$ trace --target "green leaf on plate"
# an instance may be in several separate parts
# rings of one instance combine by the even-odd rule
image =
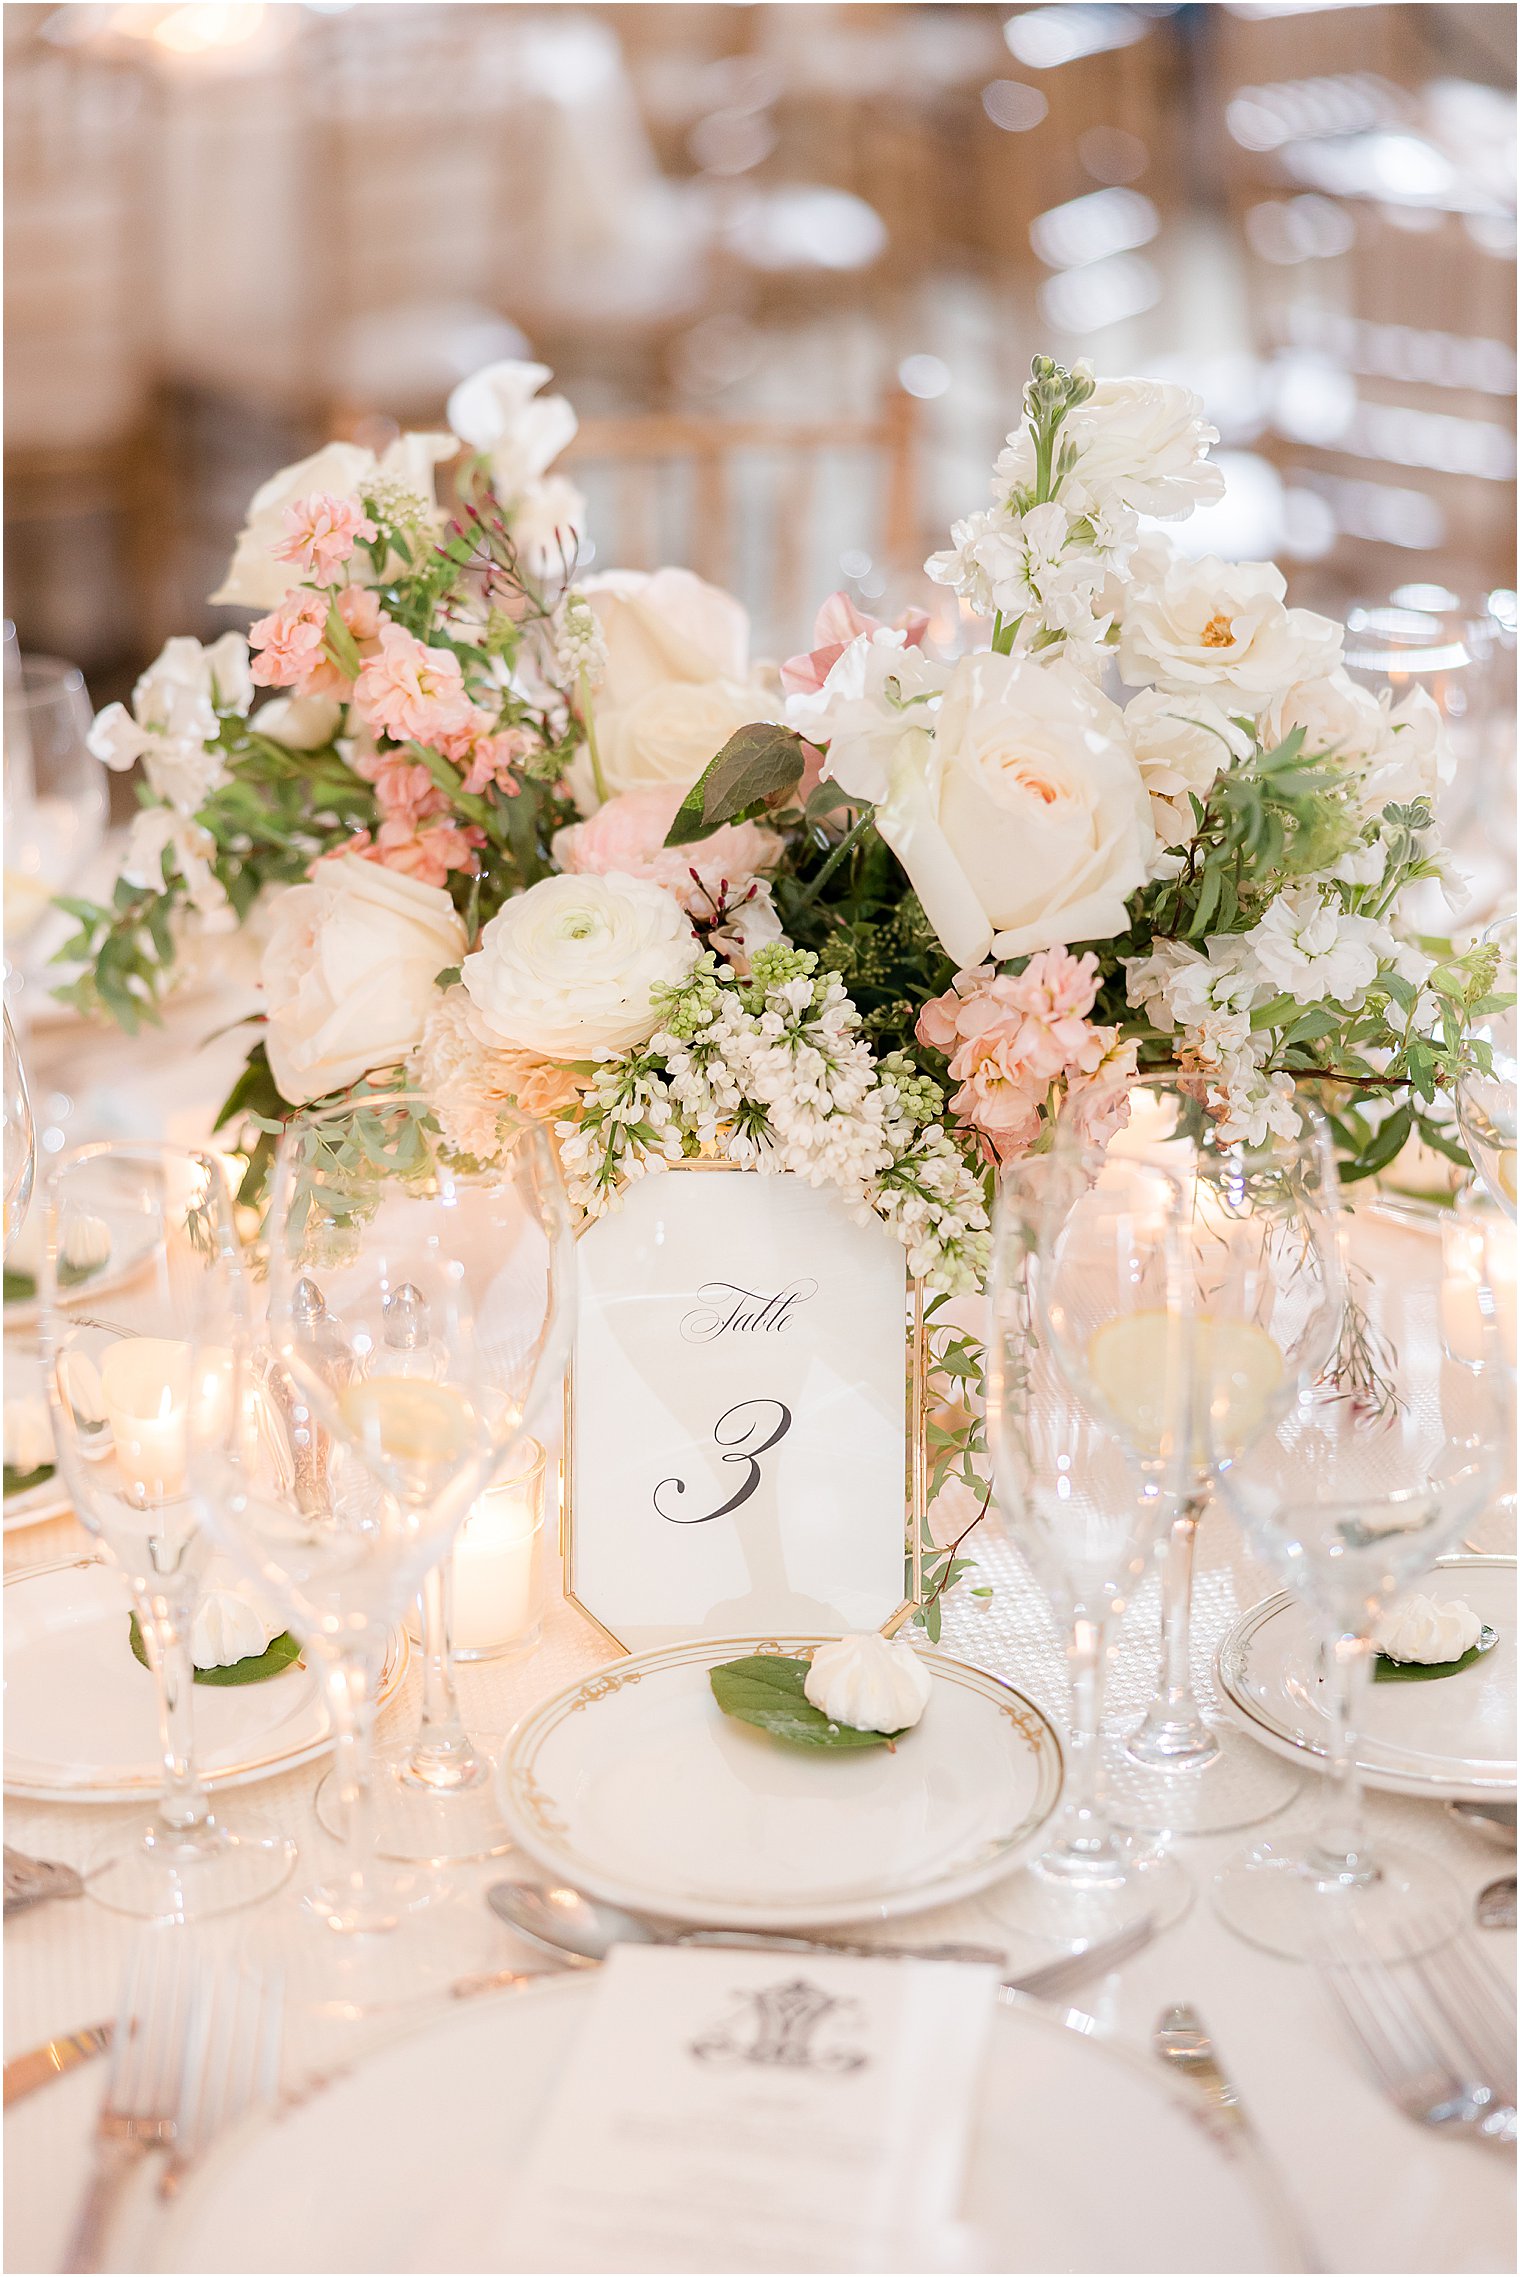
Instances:
[[[229,1686],[260,1682],[278,1674],[298,1658],[302,1648],[298,1640],[288,1631],[273,1638],[262,1654],[249,1656],[231,1665],[194,1670],[194,1683]],[[131,1649],[137,1660],[146,1668],[149,1664],[136,1612],[129,1616],[129,1633]]]
[[[1454,1661],[1433,1663],[1398,1662],[1379,1652],[1374,1656],[1373,1681],[1380,1682],[1424,1681],[1450,1676],[1470,1666],[1486,1653],[1498,1641],[1497,1632],[1485,1625],[1478,1642]]]
[[[3,1270],[3,1300],[6,1304],[30,1302],[36,1297],[38,1289],[36,1277],[22,1269],[5,1266]],[[98,1265],[82,1268],[72,1267],[65,1263],[60,1267],[58,1278],[61,1286],[73,1286],[101,1269]]]
[[[758,1654],[712,1668],[708,1677],[713,1694],[722,1712],[790,1743],[816,1749],[854,1750],[891,1745],[904,1734],[865,1731],[831,1721],[805,1697],[804,1687],[809,1665],[805,1660]]]
[[[55,1466],[49,1462],[24,1473],[18,1472],[9,1464],[4,1465],[3,1492],[6,1497],[22,1493],[42,1484],[54,1475]]]

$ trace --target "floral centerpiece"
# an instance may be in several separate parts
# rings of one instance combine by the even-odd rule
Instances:
[[[263,926],[264,1024],[222,1120],[249,1134],[251,1195],[282,1115],[402,1067],[425,1089],[452,1146],[489,1161],[505,1102],[554,1121],[573,1198],[595,1214],[632,1179],[705,1151],[831,1184],[894,1228],[916,1273],[943,1295],[975,1288],[985,1265],[992,1167],[1044,1144],[1061,1114],[1098,1144],[1123,1122],[1137,1071],[1173,1069],[1231,1135],[1296,1129],[1295,1091],[1312,1084],[1328,1111],[1348,1180],[1378,1171],[1412,1137],[1461,1160],[1443,1100],[1484,1049],[1468,1031],[1494,1003],[1496,952],[1411,936],[1399,915],[1408,887],[1449,875],[1433,805],[1451,764],[1438,711],[1421,690],[1392,706],[1348,678],[1337,623],[1289,603],[1276,566],[1181,556],[1162,528],[1222,492],[1199,399],[1179,387],[1036,364],[986,506],[957,524],[926,570],[955,597],[956,653],[931,648],[922,611],[882,625],[837,594],[821,608],[813,649],[769,672],[753,661],[739,604],[686,572],[578,574],[582,500],[551,465],[576,425],[541,365],[495,365],[455,391],[448,435],[406,435],[383,458],[337,443],[263,486],[217,599],[259,610],[246,639],[172,640],[124,706],[100,714],[91,745],[109,766],[142,765],[141,803],[111,903],[69,902],[82,976],[61,992],[130,1026],[156,1013],[186,927]],[[953,1403],[935,1457],[980,1491],[974,1427]],[[969,1340],[944,1339],[950,1375],[975,1373]],[[435,468],[454,459],[452,512],[434,503]]]

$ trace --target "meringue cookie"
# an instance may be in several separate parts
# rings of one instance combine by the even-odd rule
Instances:
[[[109,1261],[112,1246],[110,1231],[105,1221],[94,1215],[82,1214],[66,1223],[62,1245],[62,1261],[71,1273],[80,1275],[97,1270]]]
[[[804,1684],[805,1698],[833,1722],[859,1730],[895,1733],[917,1724],[931,1695],[932,1678],[911,1647],[892,1643],[876,1632],[848,1636],[816,1648]]]
[[[54,1461],[54,1443],[47,1402],[38,1395],[7,1398],[3,1404],[3,1448],[6,1467],[24,1476]]]
[[[1457,1660],[1478,1642],[1483,1630],[1481,1620],[1463,1600],[1442,1601],[1414,1592],[1398,1600],[1379,1617],[1371,1632],[1372,1642],[1385,1657],[1400,1662],[1433,1665]]]
[[[262,1654],[279,1631],[269,1626],[245,1594],[233,1587],[212,1587],[205,1592],[196,1610],[191,1637],[191,1657],[196,1668],[203,1669],[230,1666],[243,1659]]]

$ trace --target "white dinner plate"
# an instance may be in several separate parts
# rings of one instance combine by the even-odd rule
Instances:
[[[160,2223],[153,2268],[166,2272],[264,2271],[296,2266],[329,2272],[514,2271],[512,2186],[538,2120],[596,1992],[593,1980],[565,1976],[480,2003],[370,2058],[317,2096],[233,2133],[192,2171]],[[979,2266],[1004,2272],[1264,2272],[1302,2269],[1286,2212],[1240,2130],[1215,2129],[1202,2098],[1150,2058],[1108,2042],[1088,2022],[1024,2000],[999,2004],[976,2097],[963,2215],[978,2231]]]
[[[934,1682],[923,1718],[896,1746],[835,1753],[795,1747],[721,1713],[709,1687],[710,1668],[760,1651],[800,1654],[823,1639],[702,1639],[644,1652],[567,1687],[519,1721],[503,1749],[497,1787],[507,1824],[522,1847],[553,1874],[606,1901],[678,1920],[725,1927],[800,1927],[909,1914],[973,1893],[1013,1868],[1038,1846],[1062,1789],[1060,1741],[1041,1711],[1003,1680],[938,1653],[920,1655]]]
[[[1386,1791],[1442,1799],[1514,1798],[1516,1791],[1516,1559],[1512,1556],[1460,1554],[1441,1559],[1416,1586],[1444,1598],[1462,1598],[1498,1636],[1498,1643],[1466,1669],[1441,1679],[1367,1684],[1356,1761],[1367,1785]],[[1238,1716],[1263,1744],[1292,1761],[1323,1769],[1327,1759],[1328,1726],[1319,1674],[1319,1643],[1312,1618],[1296,1597],[1283,1592],[1258,1604],[1237,1623],[1219,1647],[1217,1667],[1221,1689]]]
[[[152,1220],[145,1216],[122,1212],[110,1223],[111,1251],[98,1267],[72,1281],[60,1292],[62,1301],[70,1305],[96,1301],[129,1285],[140,1274],[156,1247],[160,1235]],[[9,1267],[25,1272],[37,1282],[41,1271],[43,1231],[40,1209],[32,1209],[7,1257]],[[3,1303],[3,1319],[6,1332],[35,1326],[40,1317],[40,1297],[35,1295]]]
[[[131,1652],[127,1632],[132,1601],[123,1575],[101,1560],[82,1558],[38,1567],[6,1578],[4,1585],[4,1792],[29,1799],[108,1803],[139,1800],[156,1794],[162,1777],[152,1679]],[[196,1686],[194,1703],[197,1770],[210,1788],[243,1785],[316,1759],[333,1744],[327,1709],[315,1672],[299,1661],[265,1682],[234,1687]],[[405,1676],[410,1647],[400,1627],[390,1639],[380,1690],[382,1707]]]

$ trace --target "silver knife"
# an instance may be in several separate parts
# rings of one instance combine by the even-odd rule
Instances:
[[[3,2073],[3,2105],[7,2108],[22,2097],[70,2071],[110,2047],[114,2026],[108,2022],[47,2042],[5,2063]]]

